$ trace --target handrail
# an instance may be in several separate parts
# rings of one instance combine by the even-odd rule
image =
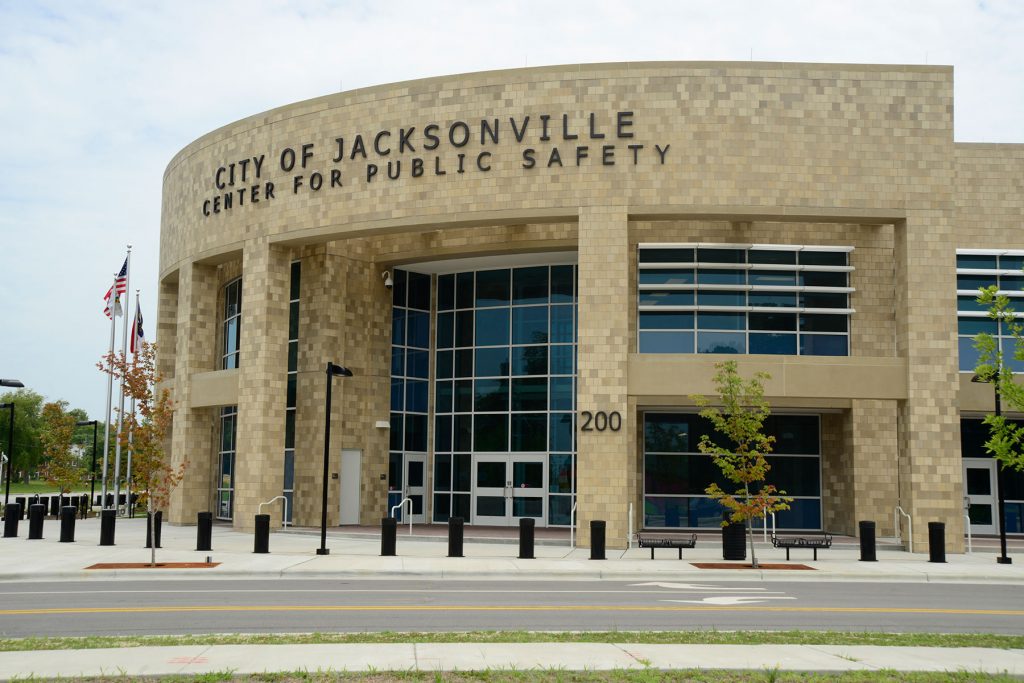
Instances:
[[[969,514],[965,513],[964,515],[966,523],[965,527],[966,531],[967,541],[967,553],[972,555],[972,543],[971,522]]]
[[[632,548],[633,540],[633,503],[629,502],[628,521],[627,548]]]
[[[894,532],[898,541],[902,544],[902,534],[900,522],[900,515],[906,516],[908,533],[907,542],[907,548],[908,552],[913,553],[913,544],[912,521],[911,516],[904,511],[901,506],[897,505],[894,511]]]
[[[268,505],[280,499],[283,501],[284,509],[284,516],[282,526],[291,526],[291,522],[288,519],[288,500],[284,495],[280,495],[258,505],[258,514],[262,514],[262,510],[263,506]]]
[[[763,540],[766,544],[768,540],[768,516],[770,515],[772,522],[772,536],[776,536],[776,516],[774,512],[769,512],[767,508],[763,508]]]
[[[577,505],[578,501],[574,501],[571,511],[570,518],[570,548],[575,548],[574,538],[575,526],[575,521]]]
[[[405,497],[400,503],[392,507],[391,510],[390,517],[394,518],[396,510],[401,509],[408,501],[408,513],[409,535],[412,536],[412,501],[410,497]]]

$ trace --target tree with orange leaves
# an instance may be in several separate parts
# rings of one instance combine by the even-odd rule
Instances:
[[[132,489],[139,492],[139,500],[146,504],[149,520],[151,544],[151,565],[155,566],[156,537],[155,532],[155,513],[169,506],[171,493],[181,481],[189,462],[185,461],[176,467],[171,465],[169,454],[165,449],[165,440],[171,424],[173,407],[168,389],[158,387],[162,378],[156,370],[156,345],[142,341],[139,349],[129,360],[124,353],[105,355],[98,365],[102,371],[112,373],[115,380],[124,379],[124,390],[127,397],[135,400],[137,413],[123,415],[122,448],[132,451]]]
[[[42,478],[48,483],[58,488],[61,498],[84,480],[87,472],[80,459],[72,450],[72,443],[76,422],[76,416],[67,410],[68,403],[62,400],[46,403],[43,407],[41,414],[40,440],[45,461],[41,469]]]

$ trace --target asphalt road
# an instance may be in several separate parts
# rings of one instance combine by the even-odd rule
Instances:
[[[954,584],[779,582],[636,583],[609,581],[465,581],[260,579],[238,580],[39,582],[10,583],[0,586],[0,636],[25,636],[346,631],[572,630],[814,629],[818,630],[1024,633],[1024,591],[1019,586]]]

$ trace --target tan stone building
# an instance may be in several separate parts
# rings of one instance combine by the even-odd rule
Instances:
[[[691,395],[711,392],[714,362],[738,357],[742,371],[767,370],[775,447],[772,480],[797,498],[777,526],[855,534],[858,520],[874,520],[881,535],[891,535],[897,505],[913,518],[917,544],[924,541],[927,521],[945,521],[954,550],[965,528],[964,496],[970,493],[975,532],[994,532],[994,470],[977,445],[977,417],[992,406],[992,388],[972,383],[970,335],[989,324],[972,301],[977,285],[998,280],[1018,291],[1024,257],[1024,145],[954,143],[951,67],[751,63],[576,64],[451,76],[338,93],[258,114],[207,134],[180,151],[165,172],[161,238],[160,365],[175,394],[172,457],[192,463],[170,511],[171,521],[190,524],[201,510],[250,528],[259,504],[278,497],[273,518],[316,527],[320,521],[327,362],[346,366],[353,376],[333,378],[328,524],[374,524],[407,496],[416,522],[443,523],[457,515],[471,524],[513,524],[526,515],[542,526],[578,524],[585,545],[589,520],[607,520],[609,546],[623,547],[630,529],[714,527],[721,513],[702,493],[715,474],[695,445],[706,426],[695,414]],[[1008,483],[1007,529],[1021,532],[1022,482]]]

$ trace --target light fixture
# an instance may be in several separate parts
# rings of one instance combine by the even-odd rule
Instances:
[[[394,287],[394,282],[389,271],[384,271],[381,275],[384,285],[389,291]]]

